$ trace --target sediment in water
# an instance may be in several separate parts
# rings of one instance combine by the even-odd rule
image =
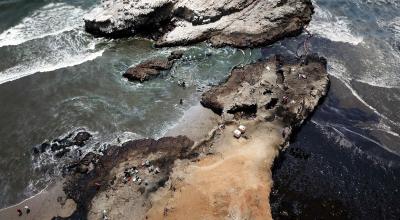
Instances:
[[[118,146],[110,147],[103,156],[95,156],[90,159],[93,168],[86,173],[72,173],[66,177],[64,192],[77,203],[77,210],[68,218],[77,219],[85,218],[92,219],[99,219],[105,214],[112,219],[186,219],[188,215],[193,219],[205,219],[238,218],[261,219],[271,218],[268,198],[272,183],[270,168],[280,149],[285,146],[291,135],[292,130],[301,125],[317,105],[320,98],[326,94],[329,82],[326,70],[326,60],[315,55],[291,60],[277,56],[242,67],[235,68],[226,82],[203,94],[201,103],[220,115],[215,114],[211,123],[195,132],[185,132],[189,136],[166,137],[158,140],[146,139],[131,141]],[[233,131],[240,125],[246,126],[246,131],[239,140],[233,137]],[[194,125],[205,120],[189,114]],[[200,132],[204,135],[192,135]],[[211,116],[208,112],[205,117]],[[129,171],[134,174],[125,174]]]

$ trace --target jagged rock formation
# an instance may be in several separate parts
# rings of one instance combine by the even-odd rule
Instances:
[[[156,58],[143,62],[136,66],[130,68],[123,74],[123,78],[124,77],[131,81],[136,81],[143,82],[148,80],[157,76],[163,71],[171,69],[176,60],[181,58],[183,56],[183,52],[181,51],[173,51],[169,57],[167,58]]]
[[[88,154],[78,162],[67,179],[64,189],[67,195],[77,203],[77,209],[70,218],[100,219],[105,215],[112,219],[188,219],[222,219],[226,218],[247,219],[271,219],[268,199],[272,182],[270,168],[281,147],[285,146],[291,135],[293,128],[300,126],[303,120],[307,118],[327,91],[329,82],[326,70],[326,60],[314,55],[292,60],[276,56],[269,59],[234,69],[227,81],[203,94],[201,103],[222,116],[208,137],[195,143],[187,137],[183,136],[162,138],[158,140],[146,139],[130,141],[119,146],[113,146],[107,149],[103,155]],[[247,126],[247,130],[240,139],[233,138],[233,132],[239,124]],[[195,123],[205,120],[200,118],[191,120]]]
[[[326,60],[315,55],[303,57],[302,61],[298,63],[276,56],[270,59],[266,62],[261,62],[234,69],[226,83],[220,86],[215,87],[203,94],[201,102],[204,106],[209,108],[218,114],[223,114],[227,117],[242,117],[243,115],[258,116],[270,120],[277,116],[281,118],[289,126],[293,126],[305,119],[313,110],[317,104],[319,97],[325,96],[327,89],[329,79],[326,73]]]
[[[112,37],[133,36],[145,36],[157,40],[156,45],[161,46],[184,45],[207,40],[214,46],[221,46],[228,45],[238,47],[255,47],[272,43],[287,36],[299,34],[304,26],[310,22],[313,11],[311,0],[223,0],[103,0],[101,7],[95,9],[84,18],[86,31],[96,35]]]
[[[255,63],[233,70],[228,80],[223,84],[212,89],[204,94],[202,98],[202,104],[222,115],[222,123],[219,128],[206,144],[198,146],[207,155],[191,161],[182,161],[175,166],[167,185],[151,197],[153,205],[146,215],[146,219],[185,219],[189,216],[194,219],[272,219],[269,202],[269,196],[272,184],[271,169],[272,164],[280,149],[285,146],[292,135],[292,131],[300,126],[305,118],[307,118],[317,105],[320,98],[326,94],[329,81],[326,71],[326,63],[325,59],[315,56],[304,57],[300,60],[289,60],[276,56],[268,60]],[[239,136],[233,135],[239,125],[247,127]],[[174,190],[167,190],[172,186]]]
[[[92,163],[94,167],[89,173],[83,173],[78,170],[70,175],[65,183],[64,190],[67,196],[73,199],[77,204],[77,209],[70,218],[82,219],[98,219],[102,217],[102,213],[104,209],[111,211],[109,206],[103,207],[94,201],[103,202],[104,199],[113,206],[116,213],[109,212],[109,215],[118,215],[118,210],[124,210],[126,216],[137,216],[137,218],[147,210],[150,205],[146,199],[148,195],[164,185],[167,180],[173,164],[176,159],[187,157],[191,146],[195,143],[183,135],[176,137],[165,137],[158,140],[148,139],[144,139],[129,141],[120,146],[112,146],[105,152],[104,156],[90,154],[84,157],[79,163],[79,167],[88,163]],[[132,181],[132,176],[128,180],[125,173],[128,168],[134,168],[141,180]],[[119,202],[127,196],[127,200],[123,205]],[[112,193],[118,188],[118,192]],[[153,166],[152,170],[150,170],[150,166]],[[93,209],[89,214],[89,209]]]
[[[57,138],[51,141],[46,141],[41,144],[37,146],[33,147],[33,152],[35,156],[39,156],[38,155],[46,152],[47,151],[53,153],[56,158],[60,158],[62,157],[69,152],[75,149],[75,146],[79,148],[83,147],[86,143],[92,136],[89,132],[85,131],[86,130],[79,129],[79,130],[72,132],[67,135],[63,137]]]

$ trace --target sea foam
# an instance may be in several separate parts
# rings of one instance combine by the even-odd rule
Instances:
[[[363,37],[355,35],[350,28],[350,24],[349,20],[345,17],[341,17],[335,16],[327,10],[323,9],[314,2],[315,9],[315,13],[308,29],[309,29],[311,33],[315,34],[328,39],[332,41],[349,43],[353,45],[357,45],[363,42]]]
[[[81,25],[82,25],[82,17],[86,12],[86,10],[63,3],[51,3],[39,9],[29,16],[25,17],[19,24],[6,30],[0,34],[0,47],[14,45],[18,45],[31,40],[43,38],[48,36],[57,35],[64,32],[72,30]]]
[[[80,54],[73,56],[68,56],[60,57],[56,62],[52,63],[41,63],[40,61],[32,64],[33,65],[24,64],[15,66],[4,71],[0,73],[0,84],[7,83],[5,82],[13,81],[20,78],[40,72],[48,72],[63,68],[69,67],[81,64],[95,59],[103,55],[104,49],[96,52],[88,52]]]

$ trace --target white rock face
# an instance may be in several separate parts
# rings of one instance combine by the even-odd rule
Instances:
[[[95,34],[113,37],[124,36],[131,36],[138,34],[144,30],[148,32],[159,32],[156,45],[163,46],[183,45],[208,40],[215,46],[221,46],[228,45],[238,47],[245,47],[258,46],[272,43],[286,36],[298,34],[311,19],[313,8],[310,0],[192,0],[103,0],[101,7],[95,9],[84,18],[87,31]]]

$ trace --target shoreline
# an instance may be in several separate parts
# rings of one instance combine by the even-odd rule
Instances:
[[[234,69],[226,82],[204,93],[200,104],[193,106],[187,110],[177,124],[166,133],[166,137],[157,140],[149,139],[140,139],[126,142],[119,146],[111,146],[103,156],[88,154],[79,163],[91,163],[86,165],[93,168],[83,173],[77,170],[67,175],[65,179],[20,205],[35,201],[43,206],[50,202],[53,208],[44,210],[31,204],[31,217],[40,216],[40,220],[55,217],[62,219],[86,216],[90,219],[102,218],[105,212],[112,219],[130,218],[135,219],[182,219],[190,215],[195,219],[200,219],[205,216],[209,219],[233,218],[272,219],[269,197],[272,187],[272,177],[271,168],[280,149],[286,146],[295,128],[300,126],[318,104],[321,97],[325,96],[329,83],[324,60],[318,57],[306,57],[307,65],[289,62],[278,57]],[[130,178],[126,181],[126,171],[134,168],[142,180],[138,183]],[[18,219],[14,205],[0,214],[9,219]],[[233,132],[240,124],[248,127],[240,139],[233,137]],[[214,113],[221,107],[222,116]],[[308,77],[298,77],[297,71]],[[291,97],[293,101],[287,102],[285,96]],[[256,110],[244,106],[253,106],[255,102]],[[57,199],[66,195],[64,200]],[[62,205],[59,201],[64,201],[66,205]],[[148,160],[149,165],[142,165]],[[159,172],[154,172],[155,167]]]
[[[45,217],[51,218],[55,216],[68,217],[68,215],[54,210],[41,211],[40,215],[37,211],[43,209],[40,207],[47,207],[49,201],[54,201],[60,205],[53,205],[59,208],[56,210],[65,210],[65,212],[71,214],[76,208],[76,204],[71,200],[68,202],[71,204],[64,209],[58,200],[58,197],[64,197],[66,196],[63,190],[63,185],[66,179],[58,179],[53,181],[38,193],[16,204],[5,207],[0,210],[0,219],[19,219],[22,217],[18,216],[17,209],[25,210],[23,208],[26,204],[31,208],[31,212],[28,217],[41,219]],[[208,138],[209,131],[216,125],[212,122],[216,122],[219,120],[219,116],[214,114],[212,111],[203,107],[199,103],[189,108],[174,126],[169,129],[164,136],[171,136],[186,135],[198,143]],[[199,124],[202,126],[194,126],[195,124]],[[33,204],[44,204],[42,205],[31,205]],[[190,127],[190,129],[185,129],[186,127]],[[196,121],[196,123],[191,122]]]
[[[0,219],[7,219],[11,220],[24,219],[51,219],[55,216],[59,216],[66,217],[70,216],[74,210],[76,206],[75,202],[72,200],[67,198],[62,188],[64,181],[62,180],[55,180],[51,183],[44,189],[37,194],[30,197],[24,200],[17,204],[6,207],[0,210]],[[25,213],[24,206],[28,206],[30,209],[30,213],[28,214]],[[19,209],[24,212],[22,216],[18,216],[17,209]]]

